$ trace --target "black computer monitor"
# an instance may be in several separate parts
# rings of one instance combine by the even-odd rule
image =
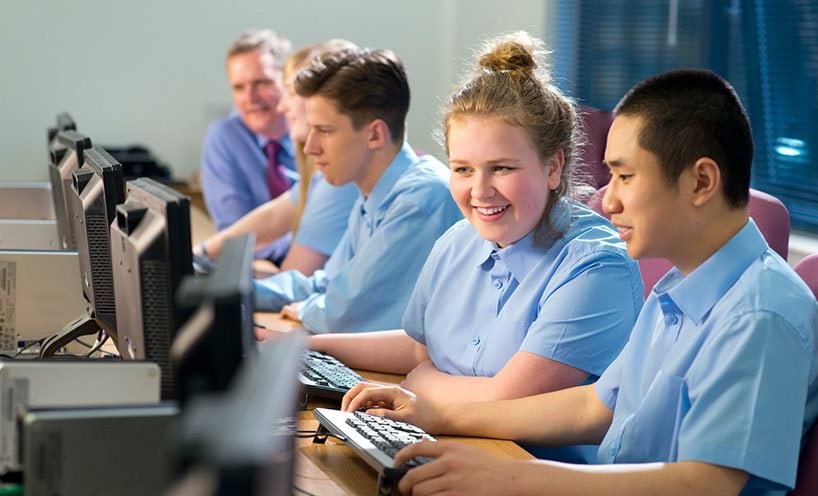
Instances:
[[[115,217],[116,206],[124,201],[124,184],[121,165],[101,147],[95,146],[84,151],[84,165],[72,173],[72,182],[66,193],[66,203],[72,216],[71,222],[78,254],[81,287],[85,298],[90,304],[89,309],[67,324],[42,344],[40,353],[42,357],[51,357],[64,346],[80,336],[97,333],[101,328],[116,341],[116,319],[110,244],[110,226]]]
[[[72,117],[67,113],[59,113],[56,118],[56,126],[47,128],[47,138],[49,159],[50,163],[57,164],[61,161],[67,149],[57,138],[58,133],[62,131],[71,130],[76,131],[76,124]]]
[[[67,151],[59,162],[50,162],[49,167],[49,173],[56,220],[61,250],[76,250],[76,240],[73,226],[71,210],[73,206],[67,199],[66,193],[70,189],[73,178],[72,173],[81,167],[84,161],[84,152],[91,147],[91,139],[75,131],[68,130],[57,133],[57,141],[65,147]]]
[[[172,345],[171,353],[177,366],[180,401],[184,404],[188,398],[199,394],[225,391],[229,388],[244,358],[255,351],[255,341],[253,333],[253,281],[252,266],[255,236],[251,234],[228,239],[212,272],[205,276],[190,276],[185,278],[177,293],[177,305],[192,314],[180,330]]]
[[[148,360],[158,363],[162,374],[162,397],[168,399],[175,398],[177,394],[175,374],[169,355],[169,348],[179,328],[188,316],[174,305],[174,296],[183,278],[193,273],[192,263],[189,198],[151,179],[141,178],[127,183],[127,200],[116,207],[116,218],[111,227],[111,249],[116,307],[117,339],[116,346],[123,359]]]
[[[217,495],[227,494],[258,495],[276,495],[293,494],[296,424],[300,386],[297,377],[302,365],[302,357],[306,347],[304,337],[295,331],[278,339],[260,343],[258,353],[244,361],[231,387],[222,394],[193,396],[183,410],[179,437],[180,446],[179,455],[178,494]]]
[[[117,333],[115,303],[111,256],[110,227],[116,216],[116,207],[125,200],[125,189],[121,164],[101,147],[95,146],[84,152],[84,165],[73,173],[72,187],[68,192],[68,200],[73,203],[74,226],[82,287],[85,298],[91,303],[92,315],[99,327],[116,341]]]

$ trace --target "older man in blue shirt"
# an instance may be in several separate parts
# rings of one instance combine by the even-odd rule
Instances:
[[[294,154],[293,145],[288,135],[285,116],[276,110],[282,91],[281,71],[290,51],[290,42],[270,30],[249,30],[238,37],[229,47],[226,65],[227,75],[237,112],[217,121],[210,126],[205,137],[202,154],[201,183],[208,210],[218,230],[224,229],[255,208],[287,191],[299,179],[294,167]],[[280,262],[288,251],[291,237],[289,233],[258,252],[258,256]]]
[[[448,192],[447,169],[432,157],[418,157],[404,140],[405,117],[409,104],[409,87],[401,62],[392,51],[361,49],[328,54],[299,74],[295,82],[296,92],[306,98],[307,121],[310,129],[304,149],[331,185],[354,183],[361,192],[351,211],[347,231],[323,270],[307,277],[293,270],[256,282],[256,309],[278,311],[285,305],[296,304],[284,308],[285,313],[302,321],[313,332],[356,332],[398,327],[405,307],[421,268],[436,239],[462,215]]]
[[[433,432],[515,439],[552,446],[584,442],[600,442],[599,465],[584,467],[553,463],[500,460],[456,443],[430,443],[411,446],[397,455],[396,465],[420,455],[440,458],[408,472],[399,487],[406,495],[420,485],[470,494],[781,494],[794,486],[801,441],[818,414],[818,369],[815,350],[817,305],[814,296],[783,259],[770,249],[747,213],[753,144],[748,120],[731,85],[709,71],[675,71],[650,78],[632,89],[617,107],[604,158],[613,174],[603,202],[632,257],[665,257],[676,266],[652,289],[626,347],[597,383],[512,401],[456,406],[429,403],[397,389],[355,388],[345,400],[350,410],[376,404],[373,412],[410,421]]]

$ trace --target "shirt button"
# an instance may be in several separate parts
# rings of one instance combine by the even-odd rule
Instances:
[[[670,315],[667,319],[668,324],[671,325],[676,325],[678,322],[678,320],[677,316],[673,315]]]
[[[614,446],[612,446],[609,451],[610,456],[613,457],[616,453],[616,447]]]
[[[494,285],[497,289],[501,289],[503,286],[503,285],[502,281],[498,280],[497,279],[494,283]]]
[[[477,345],[480,343],[480,339],[477,337],[475,337],[471,339],[471,344],[476,346]]]

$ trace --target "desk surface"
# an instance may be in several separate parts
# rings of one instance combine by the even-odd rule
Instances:
[[[318,495],[377,495],[377,473],[371,468],[350,449],[330,436],[324,444],[313,444],[311,438],[301,438],[297,440],[297,458],[295,470],[295,485],[302,490]],[[446,436],[435,436],[439,439],[455,439],[481,448],[499,457],[521,459],[533,459],[532,455],[516,444],[510,441],[475,438],[457,438]],[[301,328],[299,323],[279,318],[278,314],[266,313],[257,313],[255,317],[256,321],[273,329],[288,330]],[[359,371],[366,378],[374,381],[397,384],[403,378],[397,375]],[[299,429],[315,431],[319,424],[314,418],[311,411],[301,411],[299,415]],[[309,408],[322,407],[337,408],[337,404],[327,403],[311,402]]]
[[[336,439],[329,437],[325,444],[313,444],[310,438],[297,439],[297,458],[295,470],[295,485],[301,489],[317,495],[339,495],[343,494],[372,495],[377,494],[377,473],[352,451]],[[532,455],[516,444],[510,441],[476,438],[464,438],[444,436],[435,436],[440,440],[453,439],[479,447],[499,457],[521,459],[533,459]],[[299,415],[299,429],[316,430],[319,423],[314,419],[311,411],[301,411]],[[381,382],[398,383],[402,377],[393,375],[361,371],[362,375],[368,379]],[[331,404],[311,404],[310,408],[321,406],[333,408],[338,406]]]

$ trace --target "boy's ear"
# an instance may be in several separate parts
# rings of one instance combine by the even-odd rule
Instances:
[[[381,119],[375,119],[367,125],[369,134],[368,139],[368,148],[373,149],[380,148],[390,141],[391,137],[388,125]]]
[[[702,206],[709,202],[716,196],[722,194],[722,181],[721,172],[716,162],[708,157],[701,157],[692,166],[690,171],[693,184],[693,202],[694,206]]]

